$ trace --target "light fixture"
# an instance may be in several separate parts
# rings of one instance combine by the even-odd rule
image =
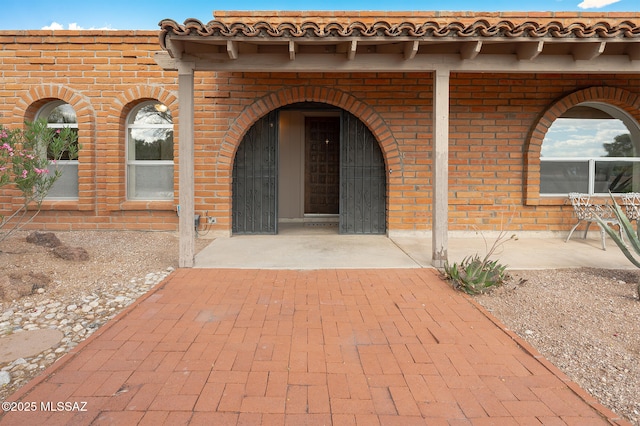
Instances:
[[[155,109],[159,112],[163,113],[167,111],[168,109],[169,108],[165,105],[161,103],[156,103],[154,106]]]

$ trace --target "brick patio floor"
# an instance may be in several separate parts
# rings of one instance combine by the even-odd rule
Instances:
[[[465,296],[450,289],[433,269],[311,270],[182,269],[175,272],[147,296],[99,330],[76,349],[8,399],[37,405],[37,412],[10,412],[0,420],[3,425],[67,424],[172,425],[176,424],[325,425],[441,425],[560,425],[628,424],[600,405],[514,334],[507,331]],[[43,411],[47,403],[56,408],[56,402],[68,402],[68,407],[87,411]]]

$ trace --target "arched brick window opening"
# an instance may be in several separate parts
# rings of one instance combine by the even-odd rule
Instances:
[[[568,192],[581,192],[595,194],[617,193],[640,189],[640,117],[638,96],[618,88],[594,87],[573,93],[559,100],[545,111],[532,130],[528,143],[525,167],[525,201],[527,205],[552,204],[565,199]]]
[[[78,169],[79,163],[78,158],[70,158],[68,153],[63,153],[60,159],[56,161],[56,164],[51,163],[50,172],[56,169],[60,170],[61,174],[49,191],[46,198],[52,200],[78,199],[79,184],[78,183]],[[45,120],[49,128],[58,130],[64,128],[69,128],[77,134],[78,130],[78,119],[74,108],[69,104],[61,100],[57,100],[46,103],[37,113],[36,118]],[[48,160],[55,160],[47,151]]]
[[[572,192],[586,193],[590,195],[601,195],[638,191],[640,187],[640,128],[635,120],[623,111],[609,104],[600,102],[583,102],[569,109],[551,125],[543,140],[540,163],[540,196],[552,195],[564,196]]]
[[[173,119],[170,109],[164,104],[157,101],[145,101],[134,107],[129,114],[127,120],[126,144],[127,182],[127,199],[134,200],[172,200],[174,196],[174,136]]]

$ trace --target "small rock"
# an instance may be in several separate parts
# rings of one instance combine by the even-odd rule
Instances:
[[[33,244],[46,247],[53,248],[62,245],[62,243],[57,237],[54,233],[48,232],[40,232],[36,231],[26,236],[26,241]]]
[[[84,248],[80,247],[73,247],[65,245],[57,247],[53,250],[53,254],[57,257],[61,258],[65,260],[76,261],[85,261],[89,260],[89,254]]]
[[[9,384],[11,381],[11,376],[10,372],[6,371],[0,371],[0,386],[3,386]]]

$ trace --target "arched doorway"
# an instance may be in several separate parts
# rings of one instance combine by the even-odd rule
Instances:
[[[306,223],[317,221],[328,223],[335,221],[337,232],[344,234],[386,234],[386,174],[383,154],[374,136],[362,121],[346,111],[323,104],[299,103],[273,111],[256,122],[246,134],[238,147],[233,169],[232,196],[232,233],[237,234],[278,234],[278,224],[284,221]]]

